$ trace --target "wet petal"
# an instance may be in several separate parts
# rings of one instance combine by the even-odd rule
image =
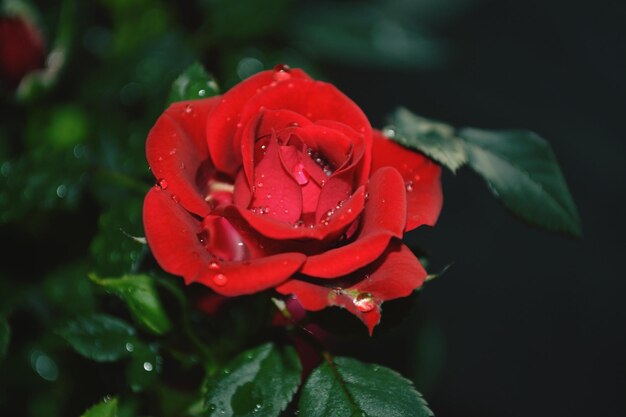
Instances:
[[[404,178],[407,195],[407,222],[405,230],[409,231],[421,225],[434,225],[440,213],[443,201],[441,185],[441,169],[437,164],[421,154],[407,149],[386,138],[378,131],[374,131],[373,140],[374,138],[372,169],[375,170],[381,167],[390,166],[395,167]]]
[[[213,109],[219,100],[218,96],[210,99],[173,103],[157,121],[148,136],[146,146],[146,154],[149,165],[156,178],[167,191],[176,196],[185,208],[201,216],[208,214],[210,207],[204,200],[203,191],[197,181],[200,169],[209,171],[213,168],[209,161],[209,151],[206,144],[204,127],[208,113]]]
[[[361,220],[362,224],[360,229],[352,242],[338,248],[329,250],[317,255],[309,256],[301,271],[303,274],[323,278],[334,278],[348,274],[374,261],[384,252],[393,237],[401,238],[403,233],[406,215],[406,202],[404,181],[396,169],[385,167],[376,171],[370,180],[368,187],[369,197],[365,204]]]

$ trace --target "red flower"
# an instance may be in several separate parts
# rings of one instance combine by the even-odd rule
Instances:
[[[434,225],[442,204],[440,168],[429,160],[394,143],[372,128],[360,108],[331,84],[312,80],[301,70],[280,66],[273,71],[262,72],[242,82],[222,96],[210,99],[173,103],[158,120],[147,139],[147,159],[158,183],[146,196],[143,215],[147,240],[156,259],[165,271],[184,277],[187,283],[199,282],[226,296],[235,296],[275,288],[280,294],[293,294],[306,310],[319,310],[332,305],[346,308],[361,319],[371,332],[380,319],[380,305],[384,301],[407,296],[424,282],[426,273],[412,252],[401,243],[402,234],[423,224]]]
[[[0,17],[0,77],[12,84],[17,84],[28,73],[34,70],[44,68],[45,61],[44,46],[43,38],[35,26],[23,18],[11,17]]]

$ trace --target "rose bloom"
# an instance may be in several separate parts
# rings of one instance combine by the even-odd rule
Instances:
[[[313,80],[301,70],[278,65],[274,70],[261,72],[245,80],[221,96],[172,104],[158,120],[150,132],[146,144],[147,160],[158,182],[145,197],[143,216],[147,241],[157,261],[166,272],[184,277],[186,283],[198,282],[225,296],[249,294],[273,288],[280,294],[293,295],[305,310],[316,311],[332,305],[346,308],[364,322],[371,333],[381,317],[381,305],[384,301],[408,296],[425,281],[426,273],[415,256],[401,241],[404,232],[422,225],[434,225],[442,205],[440,167],[428,159],[389,140],[371,126],[361,109],[331,84]]]
[[[45,60],[44,41],[39,31],[32,23],[26,19],[21,17],[0,17],[0,78],[9,84],[14,85],[18,83],[25,75],[34,70],[44,68]]]

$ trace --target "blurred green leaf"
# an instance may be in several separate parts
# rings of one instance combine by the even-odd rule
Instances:
[[[41,146],[18,158],[0,161],[0,223],[31,217],[35,213],[40,213],[54,209],[60,209],[71,210],[77,207],[84,184],[84,175],[86,168],[86,163],[80,150],[80,144],[73,149],[51,150],[45,146]]]
[[[384,3],[379,5],[363,4],[356,7],[350,3],[317,1],[304,4],[297,8],[288,23],[287,36],[303,50],[308,51],[313,57],[335,61],[350,65],[367,66],[378,68],[431,68],[441,66],[447,59],[447,47],[444,42],[427,33],[424,29],[415,25],[409,19],[399,20],[384,9]]]
[[[235,39],[254,39],[275,31],[282,27],[281,23],[287,16],[290,0],[266,0],[262,1],[252,0],[203,0],[208,9],[208,27],[212,38],[217,41]]]
[[[142,391],[153,386],[160,371],[161,363],[161,359],[155,351],[144,345],[142,344],[134,347],[131,355],[131,359],[127,366],[126,375],[128,384],[134,392]]]
[[[464,141],[470,167],[484,178],[493,194],[500,199],[506,207],[526,221],[550,230],[568,233],[574,236],[581,236],[582,232],[579,215],[555,156],[549,145],[544,139],[529,131],[490,131],[471,128],[466,128],[459,131],[459,135]]]
[[[411,382],[396,372],[388,368],[376,365],[366,364],[354,359],[345,357],[338,357],[333,359],[327,357],[327,361],[313,371],[304,386],[299,403],[299,417],[338,417],[371,416],[400,417],[408,416],[421,417],[429,417],[433,415],[422,395],[416,391]]]
[[[8,322],[5,317],[0,316],[0,363],[6,356],[7,352],[10,341],[10,336],[11,332],[10,327]]]
[[[270,417],[279,415],[291,400],[297,390],[300,383],[301,365],[293,347],[279,348],[273,344],[266,344],[242,353],[229,363],[222,374],[210,379],[207,389],[207,400],[209,415],[216,415],[228,417],[235,416],[246,416],[255,414]]]
[[[95,283],[99,285],[122,298],[127,304],[132,314],[136,321],[152,333],[159,335],[163,334],[169,331],[172,325],[162,305],[157,292],[153,278],[145,274],[137,275],[125,275],[120,278],[114,278],[104,279],[98,278],[95,274],[91,274],[90,279]]]
[[[118,405],[118,401],[116,397],[112,399],[104,400],[104,401],[92,407],[85,412],[81,417],[117,417]]]
[[[457,138],[453,127],[443,123],[433,121],[416,115],[404,108],[400,107],[388,118],[390,125],[382,131],[387,137],[404,146],[422,152],[437,162],[454,172],[467,162],[467,157],[462,141]]]
[[[192,100],[211,97],[219,94],[219,88],[215,80],[204,68],[200,63],[195,62],[182,73],[173,83],[168,102],[170,103],[178,101]]]
[[[98,272],[108,275],[116,275],[131,272],[136,269],[147,247],[131,236],[143,236],[142,215],[142,198],[127,195],[124,199],[110,206],[103,211],[98,220],[98,231],[90,246],[90,251],[95,261],[94,266]]]
[[[98,362],[108,362],[115,361],[129,356],[132,346],[137,346],[138,342],[135,336],[135,329],[125,322],[117,318],[110,316],[101,314],[89,315],[67,323],[58,330],[58,334],[64,338],[77,352],[86,357]]]
[[[50,304],[59,312],[61,317],[74,317],[80,315],[89,314],[94,312],[96,305],[91,284],[86,279],[88,271],[88,265],[85,263],[77,263],[62,266],[49,273],[44,279],[42,287],[43,292]]]

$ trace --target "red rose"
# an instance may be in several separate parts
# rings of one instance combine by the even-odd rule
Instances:
[[[25,19],[20,17],[0,17],[0,77],[6,80],[11,84],[16,84],[28,73],[36,69],[44,68],[45,60],[43,39],[36,27]]]
[[[319,310],[332,305],[346,308],[361,319],[371,332],[380,319],[380,306],[383,301],[407,296],[424,282],[426,273],[410,250],[401,243],[402,234],[423,224],[434,225],[442,204],[440,168],[429,160],[394,143],[372,128],[360,108],[331,84],[312,80],[301,70],[280,66],[273,71],[262,72],[242,82],[222,96],[201,100],[173,103],[158,120],[147,138],[147,160],[158,182],[145,198],[143,215],[147,241],[161,267],[172,274],[183,276],[187,283],[199,282],[226,296],[236,296],[274,288],[281,294],[293,294],[306,310]]]

